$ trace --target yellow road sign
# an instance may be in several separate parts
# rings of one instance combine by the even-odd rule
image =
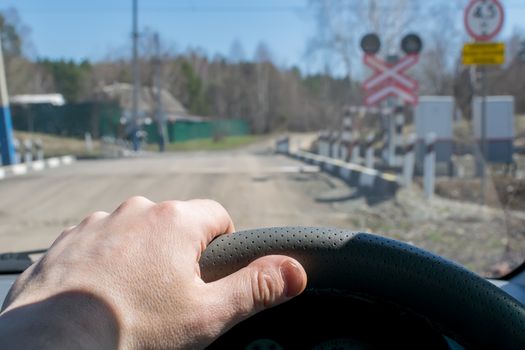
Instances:
[[[503,64],[505,60],[505,44],[500,42],[476,42],[474,43],[470,43],[464,44],[462,52],[462,63],[465,65],[496,65]]]

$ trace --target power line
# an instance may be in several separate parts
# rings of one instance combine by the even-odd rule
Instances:
[[[271,6],[265,5],[249,5],[243,6],[237,5],[207,6],[186,5],[182,6],[152,7],[141,8],[141,13],[168,13],[170,14],[177,13],[181,14],[188,13],[277,13],[281,12],[284,13],[288,12],[293,13],[309,11],[313,8],[309,6],[273,5]],[[130,9],[117,7],[97,8],[80,8],[76,9],[72,8],[29,8],[19,7],[19,9],[26,13],[51,14],[74,14],[97,13],[128,13]],[[383,5],[376,5],[375,9],[386,10],[400,10],[399,5],[385,4]],[[505,5],[505,9],[525,9],[525,3],[509,3]],[[419,4],[406,7],[409,10],[419,10],[427,8],[429,9],[433,6],[423,7]]]
[[[193,6],[177,6],[173,7],[141,8],[142,13],[206,13],[216,13],[220,12],[225,13],[250,13],[273,12],[296,12],[307,11],[309,7],[301,6],[215,6],[211,7]],[[81,8],[77,9],[69,8],[24,8],[22,7],[18,9],[26,13],[51,14],[73,14],[96,13],[129,13],[129,9],[123,8]]]

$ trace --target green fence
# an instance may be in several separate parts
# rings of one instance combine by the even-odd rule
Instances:
[[[90,132],[96,139],[102,135],[118,135],[119,120],[121,113],[120,109],[117,105],[101,103],[79,103],[60,106],[55,106],[48,104],[38,104],[21,106],[19,105],[12,105],[11,107],[13,126],[15,130],[35,132],[51,134],[69,137],[83,137],[86,132]]]
[[[168,123],[167,128],[169,143],[188,141],[188,140],[208,138],[219,138],[229,136],[234,136],[245,135],[249,133],[249,128],[247,123],[243,120],[208,120],[196,122],[192,121],[185,121],[181,120],[173,123]],[[153,143],[158,142],[158,136],[157,125],[151,124],[144,129],[148,132],[148,142]]]
[[[100,103],[88,102],[86,103],[69,104],[62,106],[53,106],[49,104],[37,104],[24,106],[16,105],[11,106],[13,125],[15,130],[44,133],[77,138],[84,137],[85,132],[90,132],[95,139],[104,136],[110,136],[120,138],[126,138],[124,126],[120,122],[122,112],[118,105],[110,103]],[[228,136],[245,135],[249,133],[249,125],[243,120],[212,120],[195,121],[181,120],[168,124],[168,137],[170,143],[206,138],[218,138]],[[154,123],[143,127],[148,134],[148,142],[153,143],[158,142],[158,126]]]

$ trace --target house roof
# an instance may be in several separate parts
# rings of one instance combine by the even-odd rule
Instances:
[[[97,99],[112,100],[117,102],[123,110],[129,112],[132,110],[133,100],[133,85],[126,83],[114,83],[103,87],[97,91]],[[170,92],[165,89],[161,89],[161,97],[162,109],[169,119],[178,118],[189,115],[183,106]],[[139,96],[139,111],[142,113],[152,115],[155,111],[155,100],[154,89],[151,87],[142,87]]]
[[[65,100],[62,94],[56,93],[51,94],[27,94],[15,95],[10,97],[10,103],[15,104],[50,104],[60,106],[65,104]]]

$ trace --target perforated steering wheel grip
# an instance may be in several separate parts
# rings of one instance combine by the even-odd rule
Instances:
[[[525,307],[510,296],[479,276],[454,263],[418,248],[401,242],[370,234],[325,228],[295,227],[282,227],[251,230],[221,236],[213,241],[204,252],[200,261],[202,278],[207,282],[217,280],[238,270],[261,256],[272,254],[288,255],[299,261],[304,267],[308,276],[308,289],[335,289],[351,294],[366,295],[406,307],[422,315],[467,343],[477,348],[504,349],[525,349]]]

